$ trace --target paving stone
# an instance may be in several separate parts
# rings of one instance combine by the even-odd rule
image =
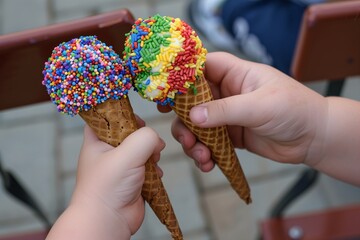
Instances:
[[[80,152],[83,141],[83,133],[82,129],[81,129],[65,134],[61,140],[61,162],[60,167],[62,168],[60,172],[67,173],[75,172],[77,168],[77,165]]]
[[[215,234],[215,239],[229,240],[238,239],[240,235],[242,239],[255,239],[256,233],[256,227],[254,219],[252,215],[251,208],[241,201],[233,190],[229,187],[224,187],[218,191],[214,191],[208,192],[204,194],[204,203],[205,203],[209,218],[211,224],[209,225]]]
[[[58,113],[57,115],[56,113],[56,118],[60,125],[61,125],[61,130],[65,133],[71,132],[69,133],[76,132],[82,132],[83,128],[84,128],[85,124],[84,120],[79,116],[74,116],[72,117],[65,114],[62,114]]]
[[[138,231],[133,235],[131,239],[136,240],[141,240],[152,239],[148,237],[151,236],[151,234],[149,234],[149,231],[151,231],[148,227],[148,225],[144,224],[142,224],[142,225]],[[150,208],[146,208],[147,213],[149,211],[153,211]]]
[[[0,238],[2,237],[6,237],[10,236],[19,235],[23,234],[36,232],[45,230],[45,228],[42,223],[33,218],[29,218],[24,220],[25,219],[20,220],[14,224],[5,224],[1,222],[0,227]]]
[[[157,14],[174,17],[180,18],[186,21],[187,21],[188,18],[186,12],[188,1],[162,1],[162,2],[153,6],[152,11],[154,12],[151,12],[152,15]]]
[[[251,188],[251,181],[264,177],[266,175],[272,175],[283,172],[290,171],[293,169],[301,168],[303,167],[299,165],[283,164],[272,161],[246,151],[237,149],[236,151],[244,173],[248,180]],[[229,185],[228,181],[216,165],[212,172],[204,173],[198,170],[197,173],[202,184],[202,187],[206,189],[223,185]]]
[[[30,121],[38,121],[42,119],[48,119],[53,117],[57,111],[55,105],[53,104],[50,101],[45,103],[34,104],[22,107],[14,108],[6,110],[0,112],[0,123],[9,123],[13,124],[17,122],[22,122],[22,124],[25,124]]]
[[[20,31],[47,25],[49,18],[46,4],[47,0],[3,0],[2,4],[1,9],[3,17],[2,22],[2,28],[3,34],[8,33]]]
[[[54,155],[55,135],[55,125],[50,122],[37,122],[37,123],[10,128],[0,128],[0,151],[4,168],[13,172],[36,199],[39,204],[50,218],[54,216],[54,209],[56,209],[56,168]],[[12,199],[4,197],[0,205],[0,221],[15,219],[28,218],[33,215],[26,208],[19,206],[18,202]],[[6,195],[1,188],[1,195]]]
[[[253,203],[247,206],[240,200],[233,190],[229,187],[207,192],[205,193],[204,198],[209,214],[212,225],[218,239],[236,239],[236,236],[243,236],[244,239],[254,239],[258,233],[259,222],[267,217],[273,205],[297,177],[296,171],[294,173],[262,181],[252,185],[252,195]],[[286,214],[291,215],[323,209],[329,206],[324,193],[324,189],[319,186],[317,186],[304,194],[290,206]]]
[[[86,9],[79,8],[81,9],[74,9],[66,11],[62,11],[58,13],[55,12],[56,14],[53,19],[54,23],[61,23],[75,20],[91,16],[92,15],[93,15],[91,11],[90,10],[85,8]],[[75,2],[74,0],[73,2]]]
[[[351,204],[359,204],[360,202],[360,188],[356,186],[346,183],[325,175],[321,173],[321,178],[318,184],[323,188],[331,207],[337,207],[346,205]]]
[[[360,101],[360,96],[359,92],[360,86],[360,76],[356,76],[352,77],[349,77],[346,81],[343,91],[343,93],[342,95],[349,98]]]
[[[180,157],[169,163],[161,163],[160,166],[164,172],[163,181],[181,228],[184,234],[196,230],[205,228],[205,221],[204,221],[199,200],[199,194],[197,191],[190,164]],[[147,211],[143,227],[148,229],[148,239],[158,239],[165,236],[169,237],[169,234],[164,226],[159,221],[151,209],[147,209]]]
[[[189,234],[184,236],[185,239],[200,240],[209,240],[214,239],[206,232],[201,232],[199,233],[193,234]]]
[[[4,25],[3,27],[4,19],[4,11],[0,11],[0,34],[5,34],[5,32],[3,31]],[[4,1],[0,1],[0,9],[4,9],[3,5],[4,3]]]
[[[312,89],[320,94],[324,95],[326,90],[327,85],[326,81],[323,80],[321,81],[308,82],[304,83],[304,85]]]
[[[298,178],[300,171],[299,172],[295,172],[279,177],[275,177],[266,181],[257,184],[253,186],[253,203],[251,206],[253,215],[257,222],[263,219],[268,218],[270,211],[274,205],[274,204],[278,202],[283,195],[292,185]],[[294,202],[289,205],[288,209],[284,212],[284,216],[290,216],[323,209],[329,207],[329,202],[326,195],[323,187],[319,184],[315,184],[314,186],[297,198]]]
[[[176,116],[174,112],[163,114],[158,112],[159,116],[155,118],[151,118],[150,120],[146,122],[146,125],[150,127],[155,130],[164,141],[165,141],[166,145],[165,149],[161,152],[162,158],[161,156],[162,161],[167,161],[170,156],[176,154],[182,154],[180,155],[186,156],[182,149],[181,145],[174,138],[171,133],[171,125]]]
[[[144,18],[148,17],[150,14],[149,10],[148,3],[147,1],[131,1],[128,3],[118,2],[109,4],[102,6],[99,8],[100,12],[106,12],[125,8],[129,10],[133,15],[135,19],[140,18],[138,17]]]
[[[120,3],[125,5],[127,3],[132,2],[128,0],[79,0],[75,1],[69,0],[54,0],[54,7],[55,11],[62,12],[69,10],[76,9],[91,9],[89,10],[100,8],[109,4],[113,4]]]
[[[139,94],[134,91],[130,91],[129,94],[129,98],[133,108],[135,114],[139,115],[142,119],[147,120],[153,118],[159,117],[160,115],[159,111],[157,110],[156,103],[143,99]]]
[[[213,239],[207,232],[203,231],[198,231],[200,232],[191,233],[187,233],[183,234],[184,239],[199,240],[209,240]],[[169,237],[163,237],[161,238],[155,240],[169,240]],[[142,238],[145,240],[145,239],[147,240],[147,238]]]
[[[62,202],[62,212],[65,208],[66,209],[70,202],[73,192],[75,188],[76,180],[76,175],[75,173],[71,175],[67,175],[62,181],[62,196],[59,195],[59,202]],[[59,215],[61,213],[60,211]]]

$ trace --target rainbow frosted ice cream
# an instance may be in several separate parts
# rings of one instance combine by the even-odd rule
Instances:
[[[196,90],[193,88],[196,79],[203,76],[203,69],[207,52],[199,38],[188,24],[178,18],[166,17],[157,15],[146,20],[138,19],[135,23],[132,30],[125,43],[125,60],[129,68],[131,75],[135,77],[134,86],[141,96],[147,99],[163,105],[174,104],[175,94],[184,94],[189,90]]]
[[[138,19],[133,26],[131,31],[127,36],[125,44],[124,57],[124,61],[128,68],[127,75],[132,78],[135,90],[144,98],[162,105],[170,105],[187,127],[197,136],[198,140],[208,146],[211,151],[213,159],[227,178],[233,188],[242,199],[247,203],[251,203],[250,191],[249,187],[229,137],[226,126],[211,128],[200,128],[191,123],[189,116],[190,111],[193,106],[213,100],[212,94],[208,84],[203,75],[204,65],[207,52],[195,31],[186,23],[180,19],[164,16],[156,15],[147,19]]]
[[[129,135],[137,129],[137,122],[127,95],[128,91],[132,86],[129,78],[125,77],[125,72],[120,57],[113,50],[94,36],[85,36],[62,43],[54,49],[51,56],[45,64],[43,72],[44,78],[43,83],[46,87],[52,101],[57,105],[58,111],[68,114],[72,116],[79,114],[95,132],[101,140],[113,146],[117,146]],[[142,190],[142,195],[157,215],[159,219],[169,230],[175,239],[182,239],[182,235],[174,212],[166,191],[160,178],[157,173],[153,159],[149,159],[145,166],[145,179]]]

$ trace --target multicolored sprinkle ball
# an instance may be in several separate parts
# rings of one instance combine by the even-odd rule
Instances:
[[[193,86],[197,78],[202,77],[207,51],[203,46],[201,41],[193,29],[186,23],[180,19],[166,16],[156,15],[152,17],[144,20],[140,18],[136,21],[127,37],[125,44],[124,57],[124,61],[134,82],[134,88],[142,97],[162,105],[174,104],[175,94],[185,94],[190,89],[196,90]]]
[[[81,111],[86,111],[108,99],[119,99],[127,96],[128,90],[132,87],[130,79],[125,76],[121,58],[115,53],[113,49],[102,42],[95,36],[81,36],[83,37],[73,39],[67,42],[62,43],[54,49],[51,56],[46,63],[43,71],[44,79],[42,82],[46,87],[51,99],[57,106],[58,112],[66,113],[72,116],[77,114]]]

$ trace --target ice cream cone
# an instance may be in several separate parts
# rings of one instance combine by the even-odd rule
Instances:
[[[226,177],[235,191],[247,204],[251,203],[250,189],[236,154],[232,143],[228,134],[227,128],[223,126],[211,128],[201,128],[194,125],[190,119],[189,114],[192,107],[213,100],[213,96],[208,84],[205,79],[202,77],[195,81],[194,86],[196,90],[196,94],[191,90],[184,94],[177,95],[174,101],[175,103],[172,108],[186,126],[196,135],[197,139],[206,145],[210,149],[212,158]]]
[[[119,145],[128,135],[137,130],[137,122],[132,107],[128,98],[122,98],[118,100],[109,99],[87,111],[78,112],[82,118],[94,131],[99,138],[101,140],[115,147]],[[172,235],[173,239],[182,239],[182,234],[179,226],[169,198],[161,180],[158,174],[153,160],[150,158],[145,165],[145,179],[142,190],[142,195],[161,222],[165,225]]]
[[[129,73],[132,77],[134,84],[134,89],[144,98],[162,105],[170,105],[188,128],[197,136],[198,140],[204,143],[211,151],[212,157],[239,196],[247,203],[251,203],[250,190],[248,184],[237,157],[233,146],[228,134],[226,126],[211,128],[200,128],[193,125],[189,118],[190,109],[196,105],[213,100],[212,94],[203,74],[207,51],[203,46],[201,40],[190,26],[179,18],[175,18],[164,16],[156,15],[147,19],[138,19],[133,26],[125,42],[124,59],[128,67]]]
[[[133,132],[137,130],[137,124],[136,119],[134,115],[132,107],[128,98],[122,98],[118,100],[109,99],[102,103],[92,108],[87,111],[82,111],[78,113],[82,118],[95,132],[99,139],[115,147],[119,145],[125,138]]]
[[[59,111],[71,115],[79,114],[83,119],[94,131],[99,139],[115,147],[119,145],[128,135],[137,130],[137,122],[131,105],[126,93],[131,86],[129,79],[123,79],[123,71],[122,62],[118,55],[110,48],[98,40],[94,37],[90,36],[74,39],[55,48],[51,57],[45,65],[43,83],[47,88],[52,101],[57,105]],[[167,193],[157,172],[154,161],[150,158],[145,165],[145,178],[142,190],[142,195],[145,201],[149,204],[161,222],[165,225],[172,235],[173,239],[179,240],[183,239],[182,234]]]
[[[158,218],[167,228],[171,235],[174,240],[183,240],[182,233],[175,215],[171,204],[166,191],[161,180],[158,175],[154,164],[147,163],[145,166],[145,179],[144,184],[142,190],[142,195],[151,207]]]

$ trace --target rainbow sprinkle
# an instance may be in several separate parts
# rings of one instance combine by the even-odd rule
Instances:
[[[112,48],[103,43],[94,36],[81,36],[83,37],[72,39],[71,41],[62,43],[54,49],[51,56],[46,63],[43,71],[44,79],[42,82],[46,87],[51,99],[57,106],[58,111],[73,116],[77,114],[81,111],[86,111],[108,99],[119,99],[127,96],[128,91],[132,86],[129,78],[124,77],[125,70],[122,65],[122,61]]]
[[[134,88],[142,97],[162,105],[174,104],[175,94],[185,94],[189,89],[193,89],[194,83],[196,79],[202,76],[207,51],[203,46],[201,41],[193,29],[186,23],[180,19],[166,16],[156,15],[152,17],[144,20],[140,18],[136,21],[127,37],[125,44],[124,57],[124,61],[128,68],[128,74],[133,78],[134,84]]]

